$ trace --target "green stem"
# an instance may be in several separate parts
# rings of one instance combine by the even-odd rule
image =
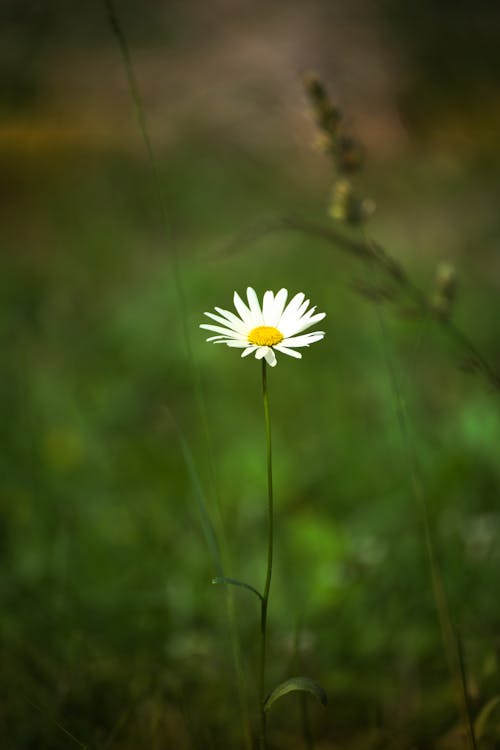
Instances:
[[[207,452],[212,493],[215,498],[215,510],[221,549],[218,553],[216,568],[218,574],[222,574],[221,554],[227,564],[227,545],[221,520],[220,501],[216,490],[215,471],[200,373],[193,354],[187,314],[187,302],[182,278],[180,259],[174,239],[172,226],[165,206],[159,170],[147,122],[143,99],[134,69],[132,56],[128,40],[115,7],[114,0],[102,0],[107,11],[110,25],[118,45],[122,59],[129,89],[135,109],[140,132],[142,136],[149,161],[162,227],[167,243],[171,250],[174,281],[179,302],[179,316],[182,323],[187,356],[191,371],[196,401],[202,423]],[[246,750],[252,750],[251,730],[239,640],[232,591],[226,590],[226,600],[228,617],[239,699],[241,709]],[[212,541],[216,538],[212,528],[211,533]]]
[[[262,386],[264,413],[266,432],[267,475],[268,489],[268,534],[267,569],[265,585],[261,603],[261,624],[260,629],[261,639],[259,683],[260,717],[260,750],[267,750],[266,725],[266,714],[264,709],[265,693],[266,642],[267,638],[267,618],[268,604],[272,573],[273,553],[273,492],[271,428],[267,382],[266,360],[262,359]]]
[[[464,726],[464,739],[470,750],[477,750],[476,742],[463,665],[461,661],[460,645],[457,638],[434,542],[428,506],[419,470],[415,445],[407,421],[407,411],[397,372],[389,349],[383,314],[379,305],[375,305],[386,361],[395,398],[396,410],[410,474],[411,487],[421,515],[426,555],[428,561],[432,588],[443,645],[453,686],[456,692],[458,705]]]

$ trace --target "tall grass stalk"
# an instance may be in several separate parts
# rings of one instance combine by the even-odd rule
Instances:
[[[112,0],[103,0],[108,15],[108,19],[119,48],[125,71],[129,90],[136,114],[138,126],[143,140],[148,159],[153,181],[154,192],[163,230],[171,255],[174,274],[174,282],[179,304],[182,330],[189,361],[191,365],[193,357],[187,315],[187,306],[177,249],[165,204],[159,172],[145,113],[143,102],[134,68],[130,49],[127,38]]]
[[[177,425],[176,426],[185,463],[188,470],[198,506],[203,531],[217,575],[223,577],[225,568],[228,562],[227,550],[221,544],[221,540],[225,540],[225,535],[217,536],[208,509],[208,505],[204,491],[189,444]],[[242,716],[244,740],[248,750],[252,749],[251,725],[246,686],[240,645],[238,635],[238,627],[233,592],[230,587],[225,587],[226,612],[228,619],[233,662],[238,691],[238,697]]]
[[[89,746],[78,739],[68,728],[55,718],[51,716],[50,722],[59,729],[62,734],[63,734],[75,744],[84,750],[90,750]],[[48,717],[48,712],[36,703],[30,699],[26,698],[26,702],[33,708],[45,717]]]
[[[220,499],[216,486],[216,476],[201,377],[193,352],[188,322],[187,304],[178,254],[165,205],[157,163],[149,131],[142,98],[134,69],[131,53],[127,38],[112,0],[103,0],[110,25],[120,51],[130,93],[135,110],[139,129],[142,136],[152,175],[153,185],[164,234],[171,252],[174,280],[179,306],[179,314],[196,403],[202,427],[209,467],[209,478],[214,502],[218,541],[209,517],[205,495],[198,480],[194,482],[194,488],[201,510],[205,535],[214,559],[217,575],[222,575],[224,568],[230,563],[220,504]],[[252,749],[251,729],[250,718],[234,602],[233,592],[228,587],[225,592],[226,607],[229,627],[232,655],[235,672],[245,746],[248,750]],[[186,451],[187,444],[184,437],[181,442],[181,447],[190,477],[193,478],[194,459],[190,450]]]
[[[393,393],[397,417],[404,447],[406,461],[410,478],[411,489],[419,511],[423,532],[426,556],[429,568],[432,589],[445,655],[465,733],[469,750],[476,750],[476,743],[460,647],[454,627],[442,576],[435,549],[428,506],[420,474],[415,446],[411,430],[408,424],[406,406],[394,360],[391,352],[382,309],[379,304],[375,302],[376,315],[391,387]]]

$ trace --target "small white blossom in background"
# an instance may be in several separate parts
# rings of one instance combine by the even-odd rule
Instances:
[[[200,327],[217,333],[206,340],[215,343],[223,343],[230,347],[243,349],[242,358],[254,353],[257,359],[264,359],[272,368],[277,364],[276,351],[300,359],[303,355],[295,349],[308,346],[324,337],[325,331],[316,331],[298,335],[325,318],[326,313],[316,313],[316,307],[309,308],[310,302],[301,291],[292,297],[287,305],[288,291],[284,288],[275,294],[271,291],[266,291],[261,305],[254,289],[250,287],[247,290],[247,305],[235,291],[234,296],[234,304],[237,314],[217,307],[214,308],[218,314],[206,312],[204,314],[221,325],[201,324]]]

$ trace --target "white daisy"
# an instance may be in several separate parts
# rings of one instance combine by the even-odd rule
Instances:
[[[303,293],[298,293],[286,304],[288,292],[284,287],[276,294],[266,290],[261,307],[255,290],[249,287],[247,291],[247,304],[234,292],[234,305],[238,315],[230,311],[215,307],[217,314],[207,312],[203,313],[221,325],[203,324],[200,327],[217,333],[206,340],[215,343],[224,343],[231,347],[243,349],[242,358],[254,353],[257,360],[264,358],[272,368],[277,362],[275,351],[300,359],[303,355],[295,349],[308,346],[324,337],[324,331],[317,331],[299,335],[304,331],[325,318],[325,313],[315,313],[316,307],[309,308],[309,302]]]

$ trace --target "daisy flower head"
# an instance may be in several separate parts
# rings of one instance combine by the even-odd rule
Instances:
[[[215,306],[216,313],[207,312],[203,313],[218,324],[201,324],[200,327],[218,334],[207,338],[209,342],[225,344],[230,347],[243,349],[242,358],[254,353],[256,359],[264,359],[272,368],[277,364],[276,352],[299,359],[303,356],[298,350],[324,338],[325,332],[319,331],[301,333],[325,318],[326,313],[316,313],[316,307],[309,307],[310,302],[301,291],[288,301],[288,291],[282,287],[275,295],[272,291],[266,291],[261,305],[254,289],[248,286],[246,304],[235,291],[233,300],[236,313]]]

